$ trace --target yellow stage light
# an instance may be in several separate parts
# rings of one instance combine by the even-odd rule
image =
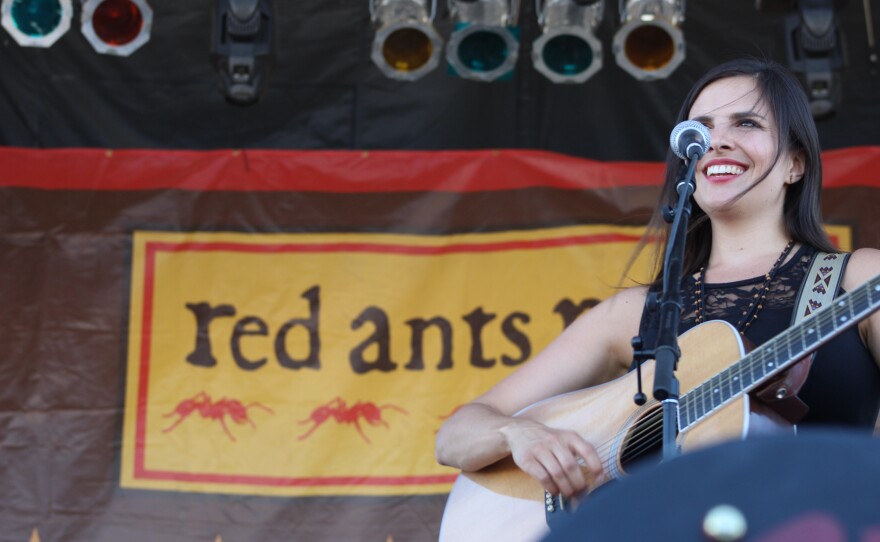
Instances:
[[[436,0],[431,0],[430,15],[426,6],[427,0],[369,0],[372,18],[377,27],[376,34],[373,41],[371,58],[379,69],[390,78],[406,81],[415,81],[434,69],[438,66],[443,44],[442,40],[432,24],[436,11]]]

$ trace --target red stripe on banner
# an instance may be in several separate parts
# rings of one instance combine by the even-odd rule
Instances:
[[[143,190],[164,189],[238,191],[395,192],[431,190],[435,191],[468,192],[516,189],[544,186],[572,189],[591,189],[634,186],[653,186],[662,183],[664,165],[660,162],[602,162],[543,151],[523,150],[439,151],[317,151],[239,150],[192,151],[164,150],[38,149],[0,146],[0,185],[44,189],[101,190]],[[880,145],[833,150],[823,153],[825,186],[877,186],[880,167]]]
[[[555,186],[565,188],[594,188],[656,184],[663,175],[660,163],[605,163],[538,151],[363,151],[319,151],[225,150],[213,151],[62,149],[39,150],[19,148],[0,148],[0,167],[5,173],[0,185],[50,189],[125,190],[164,189],[243,191],[392,192],[430,190],[460,192],[513,189],[537,186]]]
[[[135,459],[134,463],[135,477],[142,475],[146,472],[145,466],[146,426],[149,373],[149,363],[141,363],[139,373],[138,392],[135,433]],[[145,268],[141,330],[140,356],[142,360],[149,360],[151,355],[152,318],[154,290],[155,251],[147,247],[144,264]]]
[[[332,486],[394,486],[420,484],[446,484],[455,482],[457,474],[445,475],[403,476],[351,476],[305,477],[280,477],[181,472],[151,470],[138,477],[143,479],[190,482],[217,483],[239,485],[254,485],[275,487]]]
[[[872,146],[870,147],[855,147],[835,150],[823,153],[823,186],[827,187],[850,186],[880,186],[880,146]]]
[[[219,252],[223,251],[253,253],[295,252],[320,253],[347,252],[358,252],[388,254],[437,255],[456,253],[474,253],[495,252],[522,249],[535,249],[600,243],[627,242],[635,242],[641,240],[642,236],[619,234],[596,234],[555,238],[551,239],[523,240],[488,243],[469,243],[434,246],[342,242],[336,243],[266,243],[256,244],[225,242],[174,243],[152,242],[148,243],[148,255],[155,251],[180,252],[190,251],[209,252]]]

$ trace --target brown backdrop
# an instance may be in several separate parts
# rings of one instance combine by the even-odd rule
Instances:
[[[367,165],[361,153],[310,154],[278,152],[260,155],[247,167],[247,156],[217,153],[130,152],[110,156],[101,151],[0,149],[0,346],[0,541],[24,542],[36,532],[42,541],[144,541],[339,540],[435,540],[446,496],[340,497],[283,498],[179,493],[122,489],[119,485],[120,440],[124,394],[131,231],[135,229],[267,232],[395,232],[425,234],[512,230],[588,223],[643,224],[654,207],[660,164],[602,164],[539,152],[397,153],[371,155]],[[823,209],[827,222],[852,226],[855,246],[880,246],[880,148],[871,147],[827,153]]]

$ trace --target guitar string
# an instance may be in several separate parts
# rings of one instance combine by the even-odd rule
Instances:
[[[662,425],[662,416],[655,411],[644,418],[640,424],[632,431],[632,435],[625,449],[628,456],[635,458],[657,445],[662,438],[662,433],[658,433],[659,425]],[[691,392],[680,398],[685,409],[702,401],[704,413],[690,422],[692,423],[706,416],[714,410],[721,407],[731,398],[737,395],[741,390],[715,405],[712,390],[720,389],[723,384],[733,382],[732,378],[723,378],[713,386],[711,379],[699,385]],[[605,468],[609,468],[617,459],[616,454],[611,454],[611,447],[625,434],[621,432],[612,439],[601,444],[596,448],[601,458],[603,453],[607,456],[603,461]],[[759,364],[763,367],[763,361],[759,354],[754,357],[761,363],[753,363],[751,367],[752,371]],[[740,376],[744,373],[739,370]],[[706,408],[707,403],[711,408]],[[757,380],[766,375],[762,375]]]
[[[625,449],[627,454],[631,457],[637,457],[653,447],[662,439],[662,433],[658,433],[659,425],[662,425],[662,416],[655,411],[644,418],[634,429]],[[711,385],[711,380],[701,384],[691,392],[682,397],[682,403],[686,403],[685,408],[689,405],[702,401],[704,406],[708,402],[712,407],[708,409],[704,408],[704,413],[701,418],[715,409],[723,405],[726,400],[717,405],[713,404],[710,389],[718,389],[725,383],[723,378],[717,385]],[[616,454],[611,454],[611,447],[625,434],[621,432],[611,439],[599,445],[596,449],[601,458],[603,453],[607,456],[603,461],[604,467],[609,468],[617,459]]]
[[[638,441],[638,443],[626,447],[627,456],[634,459],[639,457],[646,451],[657,445],[662,439],[662,432],[657,430],[661,428],[662,424],[662,416],[655,412],[649,415],[645,420],[650,420],[649,423],[642,424],[634,433],[640,435],[631,439],[631,443]],[[617,461],[618,454],[614,453],[612,448],[616,439],[613,439],[598,447],[596,452],[599,454],[603,468],[606,472],[610,472]]]
[[[714,383],[710,380],[702,383],[689,393],[682,396],[680,405],[686,412],[692,406],[696,412],[698,405],[702,404],[702,413],[689,422],[688,426],[701,419],[726,403],[751,384],[745,386],[737,390],[727,397],[715,404],[717,399],[714,394],[719,392],[724,384],[729,384],[733,392],[733,380],[740,379],[736,386],[741,386],[743,372],[748,369],[753,373],[758,366],[763,367],[764,356],[756,352],[752,363],[739,368],[737,376],[729,377],[723,377]],[[662,439],[662,433],[658,433],[658,424],[662,424],[662,416],[655,411],[644,418],[640,424],[632,431],[632,435],[625,449],[627,454],[631,457],[637,457],[653,447]],[[599,446],[596,451],[608,452],[608,456],[605,461],[605,466],[609,467],[617,458],[610,454],[610,448],[623,433],[619,433],[617,437]],[[752,382],[758,381],[766,375],[762,374]],[[765,351],[772,353],[773,347]],[[733,367],[729,367],[730,372],[734,372]],[[746,361],[746,357],[741,362]]]
[[[632,431],[632,435],[625,448],[626,454],[633,459],[640,456],[646,451],[657,445],[662,438],[662,433],[658,432],[662,423],[662,414],[655,411],[646,416]],[[717,408],[721,407],[728,399],[715,406],[709,389],[717,389],[721,386],[710,386],[711,380],[700,385],[692,392],[682,397],[682,404],[685,408],[701,401],[703,405],[710,404],[711,408],[703,408],[704,414],[697,418],[701,418]],[[599,445],[596,449],[601,458],[603,453],[607,456],[603,462],[605,468],[609,468],[617,459],[617,454],[611,454],[611,447],[625,434],[621,432],[612,439]]]
[[[763,363],[767,353],[773,353],[777,347],[784,345],[790,355],[792,342],[787,337],[771,340],[760,349],[740,360],[740,369],[738,377],[721,379],[717,386],[709,385],[711,380],[702,383],[691,392],[682,397],[682,401],[702,401],[705,406],[707,400],[712,405],[711,390],[742,376],[744,369],[753,370]],[[662,440],[662,434],[657,434],[658,425],[662,425],[662,416],[655,411],[644,418],[633,432],[629,445],[624,449],[630,457],[636,457],[655,446]],[[595,448],[600,457],[603,466],[607,471],[617,460],[617,454],[611,454],[611,448],[625,432],[621,432]],[[818,331],[820,336],[824,335],[819,328],[824,324],[832,324],[831,334],[837,330],[836,320],[840,315],[829,309],[816,314],[812,321],[816,325],[808,327],[813,331]],[[842,306],[855,304],[851,300],[869,301],[870,285],[864,289],[857,290],[835,302],[834,306]],[[705,410],[703,414],[690,423],[697,421],[725,403],[730,397],[716,406]],[[820,338],[811,343],[802,337],[803,348],[819,342]],[[846,313],[844,323],[857,318]],[[743,364],[750,357],[759,363]],[[756,380],[763,378],[767,374],[762,374]],[[849,314],[853,312],[850,306]],[[740,390],[731,397],[739,394]]]

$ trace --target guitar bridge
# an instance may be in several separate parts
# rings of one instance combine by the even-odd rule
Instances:
[[[551,494],[545,490],[545,516],[547,525],[552,527],[552,522],[561,517],[568,507],[568,501],[562,494],[554,495]]]

